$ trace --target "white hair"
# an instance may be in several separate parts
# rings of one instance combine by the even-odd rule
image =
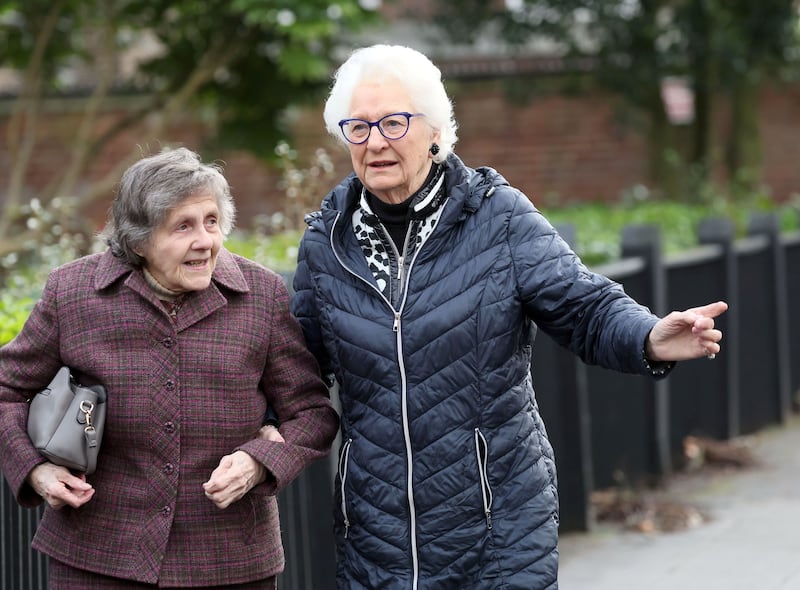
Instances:
[[[407,89],[415,112],[423,113],[427,121],[439,134],[438,144],[441,150],[434,157],[434,161],[443,162],[451,152],[457,140],[457,124],[454,117],[452,103],[444,87],[439,68],[420,52],[405,46],[379,44],[355,50],[334,74],[334,81],[324,109],[324,119],[328,132],[343,144],[347,143],[341,132],[339,121],[350,117],[350,107],[353,93],[360,83],[391,80],[397,81]]]

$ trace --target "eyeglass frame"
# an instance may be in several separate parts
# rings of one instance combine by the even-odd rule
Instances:
[[[393,141],[401,139],[406,136],[410,127],[410,121],[412,117],[419,116],[426,116],[422,113],[396,112],[387,114],[375,121],[370,121],[360,118],[353,118],[343,119],[338,122],[342,134],[347,142],[354,145],[360,145],[367,142],[371,135],[371,131],[373,127],[377,127],[380,133],[385,139]],[[398,137],[388,137],[384,132],[380,124],[384,119],[399,115],[404,116],[407,121],[407,125],[403,134]],[[364,139],[360,142],[352,141],[345,132],[344,126],[353,121],[360,121],[368,125],[369,129]]]

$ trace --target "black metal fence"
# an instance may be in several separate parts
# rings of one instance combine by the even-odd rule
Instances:
[[[724,299],[731,307],[717,322],[724,332],[723,351],[715,360],[684,361],[668,378],[660,382],[586,366],[542,334],[538,335],[532,369],[538,402],[555,450],[558,465],[562,531],[587,530],[591,523],[590,493],[624,481],[630,484],[661,482],[683,463],[682,442],[690,434],[726,439],[783,423],[795,407],[800,389],[800,345],[788,335],[800,333],[800,292],[800,233],[780,234],[777,218],[769,213],[752,217],[748,237],[736,239],[732,222],[726,219],[708,219],[698,228],[700,247],[677,256],[663,257],[658,227],[636,225],[622,231],[623,260],[596,269],[623,284],[627,292],[658,314]],[[333,460],[312,465],[279,499],[287,565],[280,584],[286,590],[334,590],[334,560],[331,524]],[[0,590],[24,590],[46,588],[46,559],[28,549],[41,511],[19,509],[4,482],[0,492]],[[574,238],[571,228],[560,228],[568,241]]]
[[[762,213],[751,217],[748,237],[736,239],[732,222],[722,218],[705,220],[698,229],[700,247],[676,256],[663,258],[658,227],[640,226],[626,228],[622,236],[623,260],[595,269],[622,283],[627,292],[659,314],[725,299],[731,307],[717,322],[724,332],[723,350],[714,361],[704,359],[682,362],[667,379],[659,382],[587,366],[557,347],[545,334],[538,335],[532,372],[540,407],[556,452],[563,530],[587,530],[591,523],[590,492],[622,483],[633,485],[661,482],[684,463],[683,439],[690,434],[725,440],[784,423],[796,406],[800,392],[800,343],[790,338],[800,327],[800,233],[780,234],[777,216]]]

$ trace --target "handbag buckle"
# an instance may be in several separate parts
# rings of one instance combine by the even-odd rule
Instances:
[[[84,413],[86,426],[85,427],[85,432],[94,431],[94,426],[92,425],[91,416],[94,409],[94,403],[88,400],[82,400],[80,404],[80,411]]]

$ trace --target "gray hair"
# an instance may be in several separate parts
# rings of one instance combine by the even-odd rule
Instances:
[[[165,220],[169,213],[184,200],[201,192],[208,192],[216,199],[219,210],[219,226],[223,237],[227,237],[233,227],[236,212],[228,183],[221,171],[221,167],[214,164],[204,164],[197,154],[185,148],[163,150],[158,154],[141,159],[128,168],[123,174],[117,194],[112,204],[110,218],[100,236],[115,255],[135,266],[143,266],[144,258],[135,251],[140,250],[150,239],[154,230]]]
[[[457,139],[457,124],[454,117],[452,103],[445,90],[440,71],[425,55],[411,48],[403,46],[379,44],[355,50],[334,75],[334,82],[324,109],[324,119],[328,132],[342,143],[347,143],[338,124],[340,120],[350,117],[350,107],[352,96],[357,86],[364,81],[375,81],[396,80],[408,90],[414,110],[425,114],[429,124],[441,134],[438,143],[441,151],[433,157],[436,162],[443,162],[452,151]]]

